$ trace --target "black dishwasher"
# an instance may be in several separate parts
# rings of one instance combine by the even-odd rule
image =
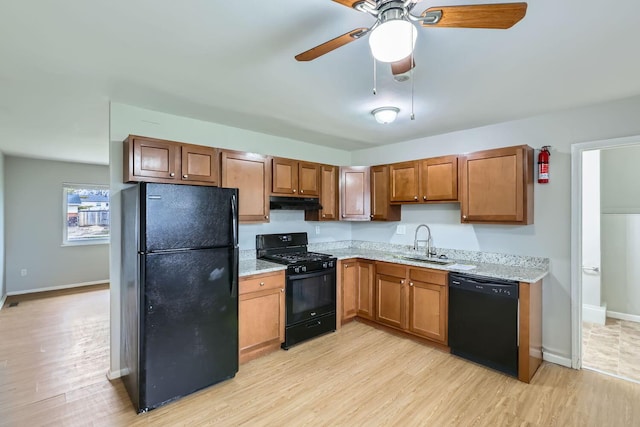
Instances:
[[[518,375],[518,282],[483,277],[466,274],[449,273],[449,343],[451,353],[467,359],[514,376]]]

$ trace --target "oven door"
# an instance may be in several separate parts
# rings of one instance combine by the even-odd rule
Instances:
[[[325,270],[302,274],[288,274],[286,285],[286,325],[288,326],[311,319],[315,317],[336,311],[336,268],[330,268]]]

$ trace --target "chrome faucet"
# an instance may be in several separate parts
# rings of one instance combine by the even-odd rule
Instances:
[[[414,238],[414,250],[416,251],[418,250],[419,242],[426,242],[427,246],[426,247],[426,256],[429,257],[435,254],[435,250],[432,254],[432,236],[431,231],[428,225],[424,224],[421,224],[416,227]],[[426,228],[428,232],[428,236],[426,240],[418,240],[418,232],[422,227]]]

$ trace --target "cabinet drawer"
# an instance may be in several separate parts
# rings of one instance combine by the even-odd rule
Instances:
[[[285,284],[285,280],[284,271],[277,273],[259,274],[240,278],[239,285],[239,293],[240,295],[248,293],[270,289],[284,288]]]
[[[430,283],[445,286],[447,285],[447,280],[448,272],[444,271],[428,269],[419,269],[411,268],[409,276],[411,280],[419,281],[425,283]]]
[[[406,271],[407,267],[401,265],[381,262],[377,262],[376,265],[376,273],[379,274],[401,278],[405,279],[406,275]]]

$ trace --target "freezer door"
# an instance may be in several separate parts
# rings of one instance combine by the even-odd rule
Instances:
[[[204,248],[234,246],[234,240],[237,235],[237,206],[233,206],[237,198],[237,190],[205,186],[143,183],[140,190],[141,204],[141,251],[146,252],[191,248]]]
[[[238,369],[238,303],[235,265],[236,249],[232,248],[212,249],[142,255],[144,280],[143,295],[141,343],[141,409],[150,409],[208,386],[234,376]]]

